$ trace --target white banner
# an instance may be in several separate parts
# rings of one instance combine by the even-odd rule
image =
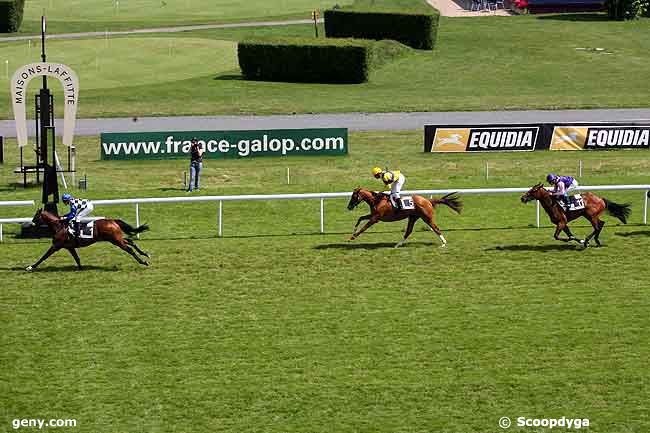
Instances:
[[[26,65],[18,69],[14,74],[11,81],[11,90],[18,146],[22,147],[28,144],[26,117],[26,100],[28,83],[36,76],[49,76],[57,78],[62,84],[64,91],[64,116],[63,143],[68,146],[72,146],[74,133],[79,92],[79,82],[76,73],[66,65],[55,63],[42,62]]]

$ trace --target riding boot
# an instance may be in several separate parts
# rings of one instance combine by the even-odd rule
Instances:
[[[570,201],[568,196],[562,196],[562,200],[565,206],[565,211],[569,211],[570,205]]]
[[[402,209],[402,203],[400,198],[396,197],[395,199],[394,197],[395,208],[397,212],[401,211]]]
[[[76,242],[79,243],[80,235],[80,229],[81,223],[75,221],[74,224],[74,234]]]

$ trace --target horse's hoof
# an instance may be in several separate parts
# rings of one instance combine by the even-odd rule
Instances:
[[[33,271],[34,267],[33,269],[33,266],[29,265],[31,266],[26,267],[26,271]]]
[[[446,248],[447,247],[447,243],[445,243],[441,245],[440,248]]]
[[[150,263],[146,262],[141,263],[145,266],[149,266],[149,264]]]
[[[349,241],[354,241],[355,239],[354,235],[353,237],[352,235],[349,239]]]

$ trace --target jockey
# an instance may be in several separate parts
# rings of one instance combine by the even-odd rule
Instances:
[[[401,174],[399,170],[383,170],[378,167],[373,167],[372,172],[374,177],[383,181],[386,189],[390,188],[390,198],[392,204],[398,211],[402,209],[402,204],[400,198],[400,192],[402,187],[405,182],[405,178],[403,174]]]
[[[65,204],[70,206],[70,211],[60,219],[63,221],[69,223],[74,221],[74,236],[79,239],[80,231],[80,223],[82,218],[87,216],[95,208],[90,200],[74,198],[70,193],[64,193],[62,197],[62,202]]]
[[[549,184],[554,185],[554,189],[551,194],[556,197],[562,200],[568,209],[570,203],[568,193],[572,190],[578,187],[578,183],[573,177],[569,176],[558,176],[555,174],[551,173],[547,175],[546,179]]]

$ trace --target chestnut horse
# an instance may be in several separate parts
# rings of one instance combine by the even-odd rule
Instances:
[[[629,204],[618,204],[589,192],[581,194],[584,205],[584,209],[572,210],[565,212],[549,191],[547,191],[541,183],[534,186],[526,193],[521,198],[521,202],[526,203],[532,200],[538,200],[550,218],[551,222],[557,226],[554,234],[554,238],[565,242],[574,241],[582,244],[587,247],[592,237],[599,247],[600,245],[599,236],[605,224],[600,218],[603,212],[606,211],[617,218],[626,225],[626,223],[631,211]],[[580,217],[585,217],[592,224],[593,232],[583,241],[573,236],[568,226],[569,222]],[[566,233],[568,238],[562,238],[558,235],[563,231]]]
[[[436,205],[445,204],[457,213],[461,212],[463,205],[459,197],[454,193],[448,194],[439,199],[427,199],[418,195],[410,196],[414,204],[414,209],[395,210],[387,194],[375,192],[362,188],[355,188],[348,204],[348,210],[353,210],[360,202],[365,201],[369,206],[372,213],[359,217],[349,240],[353,240],[370,227],[379,221],[390,222],[408,218],[408,222],[403,239],[396,244],[396,248],[402,245],[410,235],[417,220],[422,219],[439,237],[443,248],[448,243],[434,220],[434,210]],[[369,220],[360,230],[356,230],[362,220]]]
[[[82,268],[76,248],[80,248],[85,247],[100,241],[108,241],[122,249],[128,253],[139,263],[143,265],[148,266],[147,262],[143,260],[135,254],[134,250],[146,257],[150,257],[147,253],[143,251],[130,239],[123,237],[123,232],[130,234],[136,234],[148,230],[148,226],[145,224],[135,228],[121,220],[101,219],[95,220],[94,225],[93,237],[76,239],[70,237],[66,226],[57,215],[39,209],[36,213],[32,221],[35,224],[45,223],[54,234],[51,247],[46,252],[36,263],[27,267],[26,270],[32,271],[50,256],[61,249],[67,249],[74,259],[79,269]]]

